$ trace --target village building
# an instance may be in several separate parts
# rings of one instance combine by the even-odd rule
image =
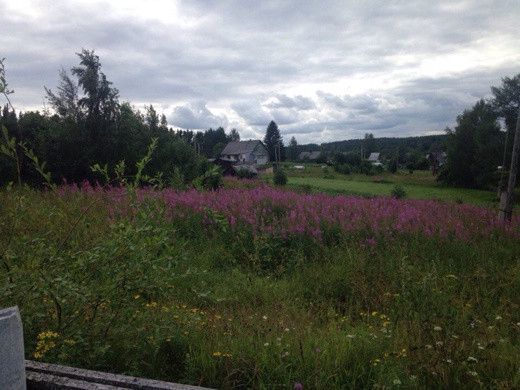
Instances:
[[[380,160],[380,153],[374,152],[369,155],[368,160],[372,165],[382,165],[381,161]]]
[[[266,165],[269,161],[269,154],[267,149],[261,141],[257,140],[251,140],[249,141],[233,141],[228,143],[220,155],[220,160],[236,163],[252,165]]]

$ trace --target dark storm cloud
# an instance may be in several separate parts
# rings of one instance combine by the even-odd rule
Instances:
[[[162,7],[167,3],[118,2],[34,2],[26,5],[0,0],[0,57],[6,57],[9,81],[16,92],[14,100],[19,107],[41,107],[44,86],[55,87],[61,66],[68,69],[78,63],[74,53],[84,48],[93,48],[101,58],[104,72],[120,91],[121,97],[137,104],[150,103],[165,108],[172,125],[195,128],[223,125],[235,126],[244,134],[261,135],[270,119],[277,121],[285,134],[294,134],[301,142],[351,138],[365,131],[373,131],[375,135],[408,135],[440,130],[453,123],[458,113],[489,93],[489,86],[499,84],[501,77],[518,73],[519,69],[513,66],[520,58],[512,42],[517,42],[519,9],[515,1],[374,1],[280,2],[274,1],[178,2],[176,13]],[[136,5],[137,11],[125,12],[128,3]]]

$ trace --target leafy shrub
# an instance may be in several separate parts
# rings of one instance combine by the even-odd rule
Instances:
[[[372,165],[367,161],[363,161],[359,167],[358,170],[359,173],[369,176],[372,176],[374,173],[372,169]]]
[[[193,182],[194,187],[200,190],[215,190],[221,187],[223,183],[223,178],[222,173],[219,167],[214,166],[209,169],[202,175],[196,178]]]
[[[396,173],[398,169],[398,161],[395,157],[391,159],[388,165],[388,171],[391,173]]]
[[[375,174],[382,174],[384,170],[383,166],[381,165],[375,165],[375,167],[374,165],[372,169],[374,173]]]
[[[342,163],[342,164],[335,165],[334,167],[336,171],[337,172],[343,174],[348,175],[352,173],[352,169],[350,165],[346,163]]]
[[[412,162],[408,162],[406,165],[406,167],[410,174],[414,174],[413,173],[415,169],[415,164]]]
[[[405,198],[407,194],[406,193],[405,189],[401,186],[399,185],[395,185],[392,190],[391,192],[391,196],[396,199],[400,199]]]
[[[287,184],[287,176],[285,172],[282,168],[278,168],[274,171],[273,182],[276,185],[283,186]]]
[[[255,177],[256,175],[255,173],[245,168],[239,168],[236,172],[237,177],[241,179],[251,179]]]

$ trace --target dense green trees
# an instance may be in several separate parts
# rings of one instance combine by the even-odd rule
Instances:
[[[190,144],[193,138],[192,133],[189,137],[169,130],[165,116],[159,116],[153,106],[146,107],[144,115],[126,102],[120,104],[117,91],[101,70],[101,63],[93,51],[83,50],[78,56],[80,61],[79,66],[73,67],[70,74],[63,69],[59,75],[59,83],[55,91],[46,88],[47,100],[55,113],[26,112],[17,116],[13,109],[5,105],[0,116],[0,124],[6,127],[9,137],[15,137],[18,142],[23,142],[35,152],[39,159],[47,162],[47,168],[52,174],[53,181],[58,182],[65,180],[75,182],[100,179],[91,171],[94,164],[107,165],[108,170],[112,171],[117,163],[124,160],[129,175],[135,174],[135,165],[146,152],[152,138],[158,138],[157,148],[147,168],[148,174],[162,172],[166,184],[172,180],[178,180],[179,174],[186,182],[205,172],[208,165],[206,159],[198,155]],[[0,156],[0,185],[16,180],[17,173],[12,161],[4,156]],[[42,179],[35,174],[30,162],[20,153],[21,171],[24,182],[38,184]]]
[[[500,87],[491,87],[493,98],[488,101],[480,100],[471,110],[467,110],[457,118],[457,125],[454,131],[448,130],[448,160],[440,175],[440,179],[449,184],[471,187],[486,188],[496,188],[499,183],[499,174],[497,167],[502,164],[504,171],[509,167],[513,136],[520,103],[520,74],[512,78],[504,77]],[[503,119],[506,129],[505,134],[500,131],[499,119]]]
[[[466,110],[457,118],[457,125],[454,130],[448,130],[448,157],[447,162],[441,173],[440,179],[449,184],[477,188],[491,188],[497,184],[497,168],[500,163],[502,138],[497,120],[497,114],[491,105],[483,100],[479,100],[472,109]]]
[[[240,141],[240,135],[236,129],[234,128],[232,129],[231,130],[229,136],[230,141]]]
[[[296,161],[298,157],[298,144],[295,137],[293,135],[290,140],[289,145],[287,149],[287,158],[292,161]]]
[[[208,158],[214,158],[219,156],[222,150],[223,150],[227,143],[231,141],[231,137],[227,135],[222,127],[215,129],[211,128],[203,132],[199,132],[195,133],[194,138],[194,142],[197,146],[197,150],[202,154]]]

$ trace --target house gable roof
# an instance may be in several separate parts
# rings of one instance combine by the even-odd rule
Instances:
[[[368,159],[368,161],[370,161],[375,162],[379,160],[380,154],[381,153],[371,153]]]
[[[265,147],[261,141],[257,140],[251,140],[249,141],[233,141],[227,144],[223,151],[222,150],[221,155],[230,155],[245,154],[252,153],[258,145],[262,145],[265,150]]]

